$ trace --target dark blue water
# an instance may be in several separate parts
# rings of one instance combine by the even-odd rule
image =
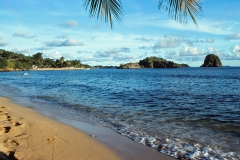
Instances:
[[[18,76],[22,72],[8,72],[0,73],[0,95],[11,95],[17,98],[25,98],[34,103],[39,108],[69,119],[83,121],[88,123],[110,127],[122,134],[140,143],[154,147],[160,151],[173,156],[178,157],[182,155],[189,158],[193,157],[201,159],[207,158],[228,159],[240,159],[240,68],[234,67],[228,67],[224,68],[192,68],[170,69],[146,69],[128,70],[106,69],[63,71],[31,71],[29,76]]]

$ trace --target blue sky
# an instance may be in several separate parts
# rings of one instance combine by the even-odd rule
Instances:
[[[20,0],[16,1],[10,0],[0,0],[0,48],[28,55],[32,55],[42,51],[44,57],[49,57],[54,59],[58,59],[62,56],[66,59],[79,59],[84,63],[92,65],[118,65],[122,63],[133,62],[137,62],[141,59],[151,56],[156,56],[181,63],[186,63],[193,67],[200,66],[203,62],[206,55],[212,53],[218,55],[222,61],[223,65],[240,66],[240,0],[201,0],[203,9],[202,16],[197,17],[198,29],[194,24],[189,17],[187,25],[182,25],[172,19],[164,12],[157,9],[157,4],[156,0],[122,0],[124,15],[123,21],[119,24],[115,19],[113,29],[99,19],[91,18],[83,6],[83,0],[73,0],[69,1],[53,0]]]

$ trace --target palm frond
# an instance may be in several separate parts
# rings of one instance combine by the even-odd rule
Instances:
[[[89,9],[89,13],[91,17],[95,17],[95,15],[98,19],[99,17],[107,23],[110,22],[110,25],[112,29],[113,27],[113,16],[119,22],[121,22],[123,17],[123,11],[122,7],[121,0],[85,0],[84,5],[87,11],[88,7]]]
[[[159,0],[158,4],[158,8],[161,9],[162,9],[168,12],[169,16],[183,24],[185,24],[187,21],[187,19],[188,13],[195,24],[197,26],[198,26],[197,22],[194,16],[195,15],[200,15],[200,13],[202,10],[202,9],[201,5],[200,0]]]

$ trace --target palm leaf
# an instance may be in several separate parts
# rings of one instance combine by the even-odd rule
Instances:
[[[201,5],[200,0],[159,0],[158,4],[158,8],[161,9],[165,10],[168,12],[169,16],[183,24],[185,24],[187,21],[187,15],[189,14],[191,18],[195,24],[197,26],[198,26],[195,18],[194,15],[199,15],[202,10],[202,9]]]
[[[112,29],[113,27],[113,15],[117,21],[120,22],[122,21],[123,15],[123,11],[122,7],[121,0],[85,0],[84,5],[87,10],[89,6],[89,13],[91,17],[93,17],[97,16],[98,19],[99,17],[107,23],[110,22],[110,25]]]

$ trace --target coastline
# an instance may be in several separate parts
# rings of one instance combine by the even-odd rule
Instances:
[[[13,103],[7,98],[0,97],[0,120],[1,118],[0,127],[0,159],[20,159],[24,160],[31,159],[96,159],[96,160],[100,159],[104,160],[107,159],[111,160],[114,159],[120,159],[115,153],[96,140],[85,133],[70,126],[65,125],[46,117],[39,114],[33,110]]]
[[[39,68],[35,69],[31,69],[31,71],[35,71],[34,70],[38,71],[42,71],[55,70],[85,70],[85,68]]]
[[[12,72],[27,71],[49,71],[53,70],[51,71],[60,70],[88,70],[91,68],[79,68],[68,67],[64,68],[41,68],[33,69],[19,70],[15,70],[11,68],[4,69],[0,69],[0,72]]]
[[[147,159],[158,160],[172,160],[176,159],[159,152],[155,149],[141,144],[136,143],[128,138],[121,135],[108,128],[96,126],[76,121],[69,121],[60,117],[52,117],[42,111],[36,111],[31,108],[27,108],[10,101],[8,98],[0,97],[0,115],[1,121],[0,126],[1,130],[0,132],[1,136],[0,140],[0,158],[21,159],[23,160],[28,159],[73,159],[97,159],[99,160],[104,159],[119,160],[117,159],[132,160],[143,160]],[[88,136],[93,135],[95,136]]]
[[[239,159],[239,135],[234,133],[239,133],[239,119],[236,119],[239,108],[238,94],[234,94],[238,89],[237,83],[231,83],[238,79],[239,68],[211,68],[206,70],[189,68],[188,69],[172,70],[157,70],[147,69],[142,71],[134,70],[127,70],[119,72],[118,70],[91,70],[91,72],[80,70],[76,72],[72,71],[61,72],[47,71],[31,72],[29,76],[15,76],[16,73],[1,73],[0,95],[10,98],[12,102],[28,108],[32,108],[39,113],[56,120],[59,121],[58,117],[63,118],[70,123],[66,125],[73,125],[73,121],[79,122],[83,122],[97,126],[104,126],[110,128],[117,133],[127,137],[135,142],[156,148],[162,153],[169,155],[177,155],[186,157],[228,159]],[[99,138],[108,140],[110,136],[97,133],[94,138],[99,140]],[[111,142],[113,145],[112,149],[119,146],[119,140],[115,138]],[[85,132],[81,125],[76,124],[75,128]],[[157,105],[152,107],[153,102],[147,100],[151,98]],[[163,90],[157,86],[164,86],[168,88]],[[162,96],[156,96],[162,91],[164,91]],[[176,106],[174,102],[179,102],[180,106]],[[228,120],[223,123],[217,119],[224,120]],[[169,82],[169,74],[173,81]],[[195,82],[189,86],[189,82]],[[133,151],[127,147],[130,153]],[[90,132],[94,131],[91,126]],[[207,95],[201,93],[212,93]],[[91,134],[87,130],[86,134]],[[132,97],[136,99],[128,99]],[[149,78],[153,76],[156,78]],[[125,147],[118,147],[121,149]]]

